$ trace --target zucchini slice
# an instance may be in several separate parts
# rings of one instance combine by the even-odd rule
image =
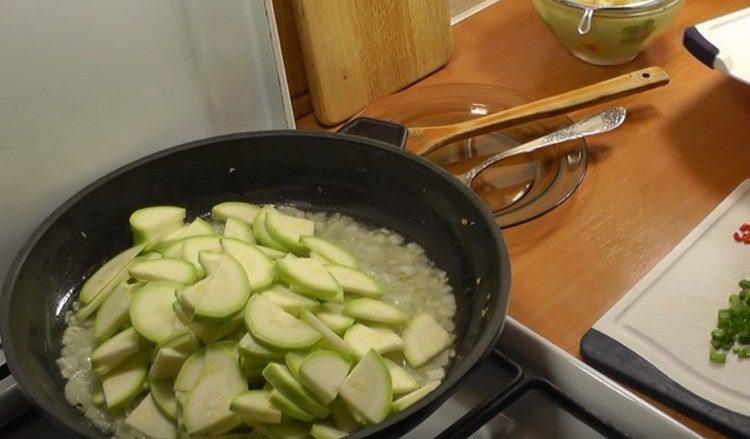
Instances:
[[[337,429],[328,425],[319,423],[314,423],[310,431],[311,436],[315,439],[339,439],[348,436],[348,433]]]
[[[153,206],[136,210],[130,216],[129,221],[134,241],[136,244],[145,243],[149,246],[155,244],[182,227],[186,216],[186,209],[180,207],[170,206]]]
[[[117,285],[102,304],[96,315],[93,326],[93,334],[97,343],[101,343],[113,335],[118,329],[129,323],[129,309],[134,293],[145,284],[141,282],[135,283],[130,283],[123,281]]]
[[[170,347],[162,347],[158,349],[156,354],[153,359],[149,372],[149,380],[154,381],[174,379],[180,371],[182,366],[189,356]]]
[[[266,211],[265,218],[266,228],[274,240],[282,245],[287,249],[297,254],[304,254],[307,249],[300,241],[300,236],[314,235],[315,228],[313,221],[306,219],[283,214],[272,208],[271,208]]]
[[[224,250],[238,261],[245,272],[250,290],[255,291],[269,286],[273,283],[275,276],[275,266],[274,261],[254,246],[238,240],[227,238],[221,239],[221,245]]]
[[[328,312],[319,312],[314,315],[331,330],[338,335],[344,334],[346,330],[354,324],[354,319],[350,317],[339,314],[332,313]]]
[[[172,421],[176,421],[177,411],[177,402],[175,393],[173,389],[173,383],[170,381],[159,381],[149,380],[149,387],[151,391],[150,395],[153,399],[155,404],[161,411],[165,415]]]
[[[371,350],[359,361],[346,378],[341,386],[340,391],[341,398],[351,407],[363,416],[369,423],[377,423],[385,419],[391,409],[392,393],[392,383],[387,367],[380,355]]]
[[[345,379],[351,367],[350,362],[340,355],[331,351],[321,350],[312,353],[306,357],[301,364],[299,370],[300,380],[304,386],[314,394],[322,403],[326,405],[333,401],[338,394],[341,385]]]
[[[407,322],[408,318],[405,312],[392,305],[385,302],[369,298],[360,298],[349,301],[345,307],[344,314],[357,319],[366,320],[372,322],[382,323],[395,325],[399,325]]]
[[[292,375],[286,366],[276,363],[269,363],[263,370],[262,375],[273,387],[303,410],[317,418],[323,419],[330,414],[329,410],[316,399],[315,396],[302,386]]]
[[[244,322],[253,335],[263,342],[280,349],[303,349],[311,346],[320,340],[321,336],[314,328],[296,318],[264,297],[258,295],[254,295],[248,300],[244,315]]]
[[[193,265],[180,259],[170,258],[158,258],[160,259],[147,260],[134,263],[130,265],[129,270],[130,276],[141,281],[170,281],[185,285],[191,284],[198,280],[199,274]]]
[[[160,243],[153,247],[154,250],[163,253],[167,252],[174,244],[183,239],[194,236],[215,234],[216,230],[208,223],[200,218],[196,218],[194,221],[187,225],[184,225],[179,229],[167,236]],[[177,255],[169,257],[179,257],[179,253]]]
[[[190,288],[180,292],[179,297],[181,304],[196,316],[211,319],[226,319],[233,315],[244,307],[250,293],[248,280],[242,265],[233,257],[227,254],[223,254],[212,275]]]
[[[281,422],[281,410],[272,404],[270,400],[271,391],[255,390],[240,393],[240,394],[234,397],[230,405],[230,410],[240,415],[246,423],[252,424],[265,423],[277,424]]]
[[[224,236],[228,238],[236,239],[251,244],[255,244],[255,240],[253,235],[251,225],[240,219],[232,217],[228,217],[226,221],[224,229]]]
[[[419,384],[413,376],[402,367],[387,358],[384,360],[391,376],[391,380],[394,394],[402,394],[411,392],[419,388]]]
[[[295,379],[300,380],[299,375],[299,369],[302,363],[306,356],[293,351],[291,351],[286,353],[285,358],[285,363],[291,373]]]
[[[266,346],[254,339],[251,334],[246,333],[240,341],[238,348],[241,354],[248,357],[253,358],[270,361],[284,360],[285,351],[274,350],[273,348]]]
[[[92,352],[90,356],[91,361],[95,368],[99,368],[106,365],[106,369],[111,370],[132,355],[140,351],[142,343],[139,335],[132,327],[122,331],[103,343]]]
[[[201,349],[189,357],[182,366],[178,374],[175,379],[173,388],[177,392],[187,392],[194,386],[200,378],[203,368],[205,360],[205,349]]]
[[[307,295],[327,301],[339,302],[343,301],[343,290],[340,284],[336,280],[325,268],[320,262],[307,258],[301,258],[287,257],[276,261],[280,278],[287,283]]]
[[[421,313],[410,321],[403,333],[404,341],[404,355],[411,366],[416,368],[423,365],[450,346],[452,340],[450,335],[427,313]]]
[[[199,264],[202,268],[204,273],[208,276],[212,275],[216,270],[221,259],[222,253],[211,251],[205,250],[199,252],[198,257]]]
[[[273,238],[267,230],[265,218],[267,211],[273,207],[269,206],[265,206],[257,214],[253,223],[253,231],[256,241],[264,246],[280,251],[286,252],[287,250],[284,246]]]
[[[426,384],[420,388],[410,393],[399,398],[392,403],[392,407],[395,412],[403,411],[424,397],[440,385],[440,381],[436,380]]]
[[[236,395],[246,390],[238,387],[232,387],[229,378],[220,372],[214,372],[202,377],[187,394],[183,410],[184,424],[187,431],[191,436],[205,434],[221,427],[234,420],[235,414],[229,408],[232,400]]]
[[[251,203],[232,201],[220,203],[214,206],[211,211],[211,218],[216,221],[226,221],[230,218],[235,218],[245,222],[251,225],[261,208]]]
[[[322,322],[309,311],[307,310],[302,312],[302,320],[304,321],[317,330],[323,338],[323,344],[327,347],[347,357],[357,357],[356,351],[347,343],[331,330]]]
[[[260,293],[260,294],[286,311],[294,315],[298,316],[302,310],[314,310],[318,308],[319,304],[317,301],[305,296],[293,292],[282,285],[277,284]]]
[[[138,405],[128,416],[125,420],[125,424],[148,437],[156,439],[172,439],[177,437],[177,430],[175,425],[172,420],[159,410],[156,405],[151,393],[148,393]]]
[[[334,277],[341,286],[345,292],[368,297],[379,297],[383,295],[383,290],[379,283],[372,277],[358,270],[346,266],[329,264],[325,267]]]
[[[176,316],[172,309],[172,304],[175,300],[175,292],[182,286],[172,282],[158,281],[148,283],[135,293],[129,309],[130,319],[135,330],[143,337],[153,342],[157,343],[172,334],[175,326]]]
[[[300,242],[313,252],[334,264],[345,266],[355,269],[359,267],[358,261],[356,259],[353,255],[344,249],[328,241],[318,237],[312,236],[301,236]]]
[[[273,259],[279,259],[285,257],[288,253],[289,252],[279,250],[261,245],[256,245],[256,248],[268,256]]]
[[[148,368],[148,357],[143,350],[139,354],[133,355],[115,368],[104,377],[102,381],[102,387],[107,407],[110,409],[116,409],[122,407],[132,400],[143,391]]]
[[[270,393],[270,401],[274,406],[279,408],[284,415],[296,419],[307,422],[311,422],[315,420],[314,416],[306,412],[292,401],[277,390],[273,389]]]
[[[202,274],[202,268],[200,265],[198,257],[201,251],[206,251],[221,252],[222,250],[220,243],[221,237],[218,235],[213,234],[211,235],[200,235],[187,238],[182,240],[182,253],[180,258],[194,265],[194,267]]]
[[[352,433],[360,429],[363,426],[353,418],[350,408],[349,409],[340,397],[339,397],[329,404],[329,407],[333,421],[337,428],[348,433]]]
[[[79,300],[84,304],[88,304],[104,290],[120,272],[126,269],[126,268],[144,248],[144,245],[137,245],[120,253],[108,261],[91,276],[82,286],[79,296]]]
[[[396,333],[389,329],[385,328],[373,328],[360,324],[356,324],[347,330],[344,336],[344,341],[356,352],[358,357],[362,357],[371,349],[381,354],[399,350],[404,347],[404,342]]]

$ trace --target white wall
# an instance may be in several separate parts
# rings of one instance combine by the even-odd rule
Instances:
[[[0,283],[11,260],[29,233],[57,206],[83,186],[116,167],[151,152],[191,140],[230,132],[287,127],[288,121],[282,104],[287,100],[278,77],[264,2],[257,0],[121,0],[9,0],[0,5],[0,232]]]

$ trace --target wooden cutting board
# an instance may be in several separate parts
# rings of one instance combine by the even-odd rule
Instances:
[[[324,125],[335,125],[353,115],[371,103],[412,83],[444,65],[450,57],[452,45],[448,0],[408,0],[386,1],[360,0],[292,0],[315,116]]]

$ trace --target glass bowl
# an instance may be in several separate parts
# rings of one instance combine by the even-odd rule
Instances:
[[[501,227],[517,225],[542,215],[559,205],[569,197],[581,183],[586,171],[588,152],[584,140],[564,142],[559,146],[501,161],[489,167],[476,177],[471,187],[487,204]],[[527,102],[511,90],[490,85],[457,83],[413,87],[379,101],[364,110],[360,115],[395,122],[410,127],[457,123],[520,105]],[[567,116],[557,116],[512,127],[450,144],[425,157],[458,176],[489,156],[534,139],[572,123]]]
[[[684,4],[684,0],[540,0],[533,0],[533,4],[548,26],[566,48],[583,61],[599,65],[611,65],[620,64],[630,61],[667,30]]]

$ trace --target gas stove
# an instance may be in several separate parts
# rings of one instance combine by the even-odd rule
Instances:
[[[440,408],[405,437],[412,438],[464,438],[481,439],[507,437],[522,438],[668,437],[673,438],[700,438],[696,434],[640,398],[559,348],[513,319],[508,318],[499,341],[488,358],[474,369],[457,390]],[[13,395],[18,395],[11,390],[15,384],[8,371],[4,356],[0,354],[2,379],[0,383],[0,420],[14,418],[0,429],[0,437],[32,438],[53,437],[61,439],[75,436],[64,433],[41,413]]]

